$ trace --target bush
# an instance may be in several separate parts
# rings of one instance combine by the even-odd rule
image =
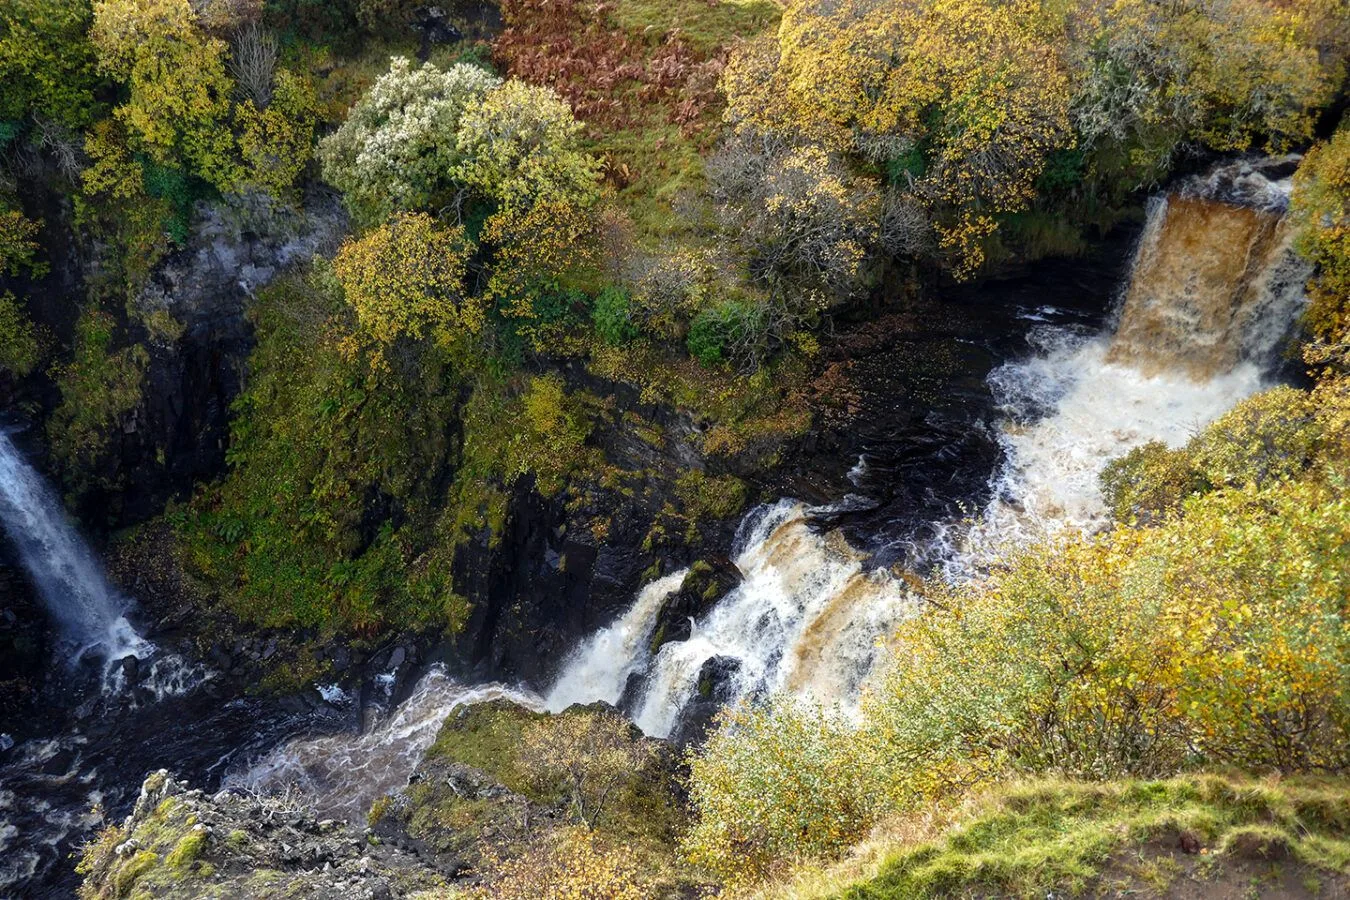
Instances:
[[[1195,468],[1190,455],[1183,449],[1170,449],[1163,442],[1153,441],[1132,450],[1125,455],[1108,463],[1100,476],[1103,494],[1115,520],[1122,523],[1137,522],[1144,525],[1161,522],[1165,517],[1180,510],[1182,501],[1193,494],[1209,488],[1201,475]]]
[[[0,370],[6,370],[20,377],[27,376],[38,364],[40,357],[40,347],[33,324],[10,292],[0,293]]]
[[[331,273],[320,270],[307,278],[284,278],[261,292],[251,311],[258,342],[249,360],[250,381],[234,405],[225,479],[198,492],[180,530],[193,567],[219,591],[235,614],[269,626],[364,630],[432,624],[454,630],[467,615],[467,604],[455,592],[448,568],[458,536],[437,530],[455,448],[454,429],[462,381],[434,346],[407,346],[404,353],[383,355],[378,365],[363,340],[355,340],[353,318]]]
[[[616,347],[633,340],[640,333],[633,322],[632,304],[629,293],[621,288],[607,285],[595,298],[591,311],[592,320],[597,332],[606,343]]]
[[[728,716],[705,746],[689,756],[690,802],[696,818],[682,845],[690,860],[731,883],[761,878],[771,873],[777,864],[797,857],[833,855],[864,834],[879,809],[866,767],[851,757],[857,743],[852,728],[821,710],[780,697],[767,707],[739,710]]]
[[[1315,340],[1305,353],[1310,362],[1335,365],[1342,371],[1350,370],[1350,126],[1343,125],[1331,140],[1312,149],[1296,172],[1292,208],[1298,229],[1297,246],[1301,254],[1316,265],[1316,273],[1310,285],[1310,302],[1304,319]]]
[[[86,487],[98,468],[98,461],[124,416],[140,403],[143,377],[149,361],[147,351],[139,343],[117,350],[113,349],[116,324],[111,316],[101,311],[91,310],[82,314],[76,325],[75,343],[71,361],[52,370],[63,399],[48,421],[48,431],[53,455],[60,463],[69,483],[78,489]]]
[[[325,178],[341,191],[356,217],[371,224],[398,210],[429,210],[453,202],[456,185],[451,175],[460,158],[458,132],[461,118],[467,109],[479,103],[501,80],[477,66],[459,64],[444,71],[431,64],[415,67],[404,57],[393,57],[390,68],[352,108],[344,125],[321,143],[319,153]]]
[[[459,361],[470,362],[467,341],[483,330],[484,314],[480,300],[466,296],[464,281],[470,249],[462,228],[441,226],[427,214],[403,214],[359,239],[351,239],[344,243],[332,265],[363,330],[378,344],[388,346],[402,339],[417,341],[428,338],[443,347],[455,349]]]
[[[726,361],[748,368],[755,366],[766,350],[767,338],[767,320],[763,307],[747,301],[724,301],[699,313],[691,324],[687,341],[688,352],[706,366],[713,366]]]
[[[1278,387],[1246,399],[1207,427],[1187,448],[1194,466],[1207,482],[1216,486],[1264,485],[1272,481],[1296,477],[1307,469],[1317,452],[1322,436],[1317,407],[1307,392],[1289,387]]]
[[[621,788],[640,778],[655,758],[655,744],[646,740],[629,721],[619,714],[606,710],[581,710],[537,720],[525,729],[518,752],[518,763],[523,773],[542,788],[560,783],[580,824],[593,831],[606,809],[606,804],[618,798]]]

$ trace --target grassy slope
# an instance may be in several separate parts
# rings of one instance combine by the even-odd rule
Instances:
[[[1207,775],[1162,781],[1097,784],[1039,781],[1004,788],[946,816],[892,824],[850,859],[830,869],[810,868],[756,894],[757,900],[803,900],[828,897],[843,900],[898,900],[939,896],[980,897],[1115,896],[1218,897],[1265,896],[1298,897],[1343,896],[1350,884],[1350,782],[1343,779],[1269,779]]]

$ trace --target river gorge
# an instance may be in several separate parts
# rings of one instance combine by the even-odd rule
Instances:
[[[1008,549],[1064,529],[1095,530],[1107,516],[1096,478],[1107,461],[1152,440],[1178,446],[1241,399],[1287,376],[1282,351],[1302,306],[1309,267],[1294,256],[1285,215],[1295,159],[1225,163],[1152,199],[1138,237],[1101,245],[1085,260],[1039,264],[1011,277],[946,291],[929,306],[929,321],[882,341],[860,360],[863,415],[843,449],[818,462],[806,461],[780,483],[802,495],[770,496],[747,512],[724,547],[728,584],[712,606],[682,621],[662,615],[691,573],[680,564],[633,588],[632,601],[592,632],[577,631],[531,680],[465,666],[448,649],[413,660],[400,650],[301,697],[254,696],[206,659],[185,659],[144,628],[135,597],[109,583],[97,559],[11,437],[0,433],[0,510],[9,544],[59,634],[44,687],[46,733],[0,724],[0,896],[68,897],[74,877],[68,855],[95,827],[124,815],[148,772],[166,767],[197,788],[298,797],[320,816],[361,823],[373,803],[404,786],[449,714],[468,705],[500,699],[551,712],[599,700],[617,706],[651,737],[698,740],[717,708],[783,692],[847,710],[856,703],[892,628],[923,611],[922,578],[971,579]]]

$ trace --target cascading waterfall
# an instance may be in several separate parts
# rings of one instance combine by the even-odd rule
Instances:
[[[993,478],[994,499],[973,523],[937,523],[939,568],[949,578],[977,577],[983,565],[1008,548],[1071,528],[1099,528],[1107,516],[1097,479],[1107,461],[1154,439],[1178,446],[1241,399],[1267,386],[1267,373],[1301,305],[1309,269],[1291,250],[1291,231],[1286,220],[1292,159],[1257,165],[1231,163],[1151,203],[1117,324],[1110,334],[1088,335],[1072,328],[1040,326],[1030,333],[1031,356],[995,369],[988,380],[1004,418],[999,430],[1006,461]],[[814,533],[802,505],[786,500],[748,515],[736,559],[745,580],[694,626],[689,640],[664,645],[654,660],[577,658],[564,671],[569,700],[604,699],[613,693],[612,680],[596,682],[588,692],[579,681],[587,671],[646,671],[645,687],[635,720],[648,735],[669,736],[696,690],[703,664],[719,656],[739,662],[730,688],[734,700],[780,689],[848,709],[875,663],[885,634],[920,606],[904,578],[868,568],[837,532]],[[614,654],[613,642],[592,641],[587,653]]]
[[[270,795],[285,795],[302,800],[320,815],[361,822],[374,801],[404,786],[438,734],[448,714],[463,706],[503,699],[537,710],[544,708],[541,699],[532,693],[498,684],[468,686],[455,682],[439,665],[423,676],[410,697],[386,718],[358,735],[345,733],[295,739],[279,746],[244,770],[227,775],[222,787]]]
[[[826,703],[843,703],[856,694],[862,676],[870,669],[878,652],[876,635],[915,606],[901,582],[882,570],[866,572],[863,558],[836,532],[818,534],[809,527],[803,505],[787,500],[752,512],[744,524],[735,561],[745,578],[700,622],[696,622],[689,640],[664,645],[650,667],[646,689],[634,720],[646,734],[665,737],[673,731],[684,703],[695,693],[703,663],[718,656],[739,661],[730,689],[737,698],[762,690],[785,690]]]
[[[109,663],[105,679],[115,679],[112,664],[125,657],[147,658],[155,647],[139,635],[125,616],[130,602],[113,589],[107,581],[96,558],[67,519],[61,504],[38,473],[26,462],[7,434],[0,430],[0,522],[16,548],[45,605],[60,631],[69,663],[73,666],[89,653],[102,657]]]

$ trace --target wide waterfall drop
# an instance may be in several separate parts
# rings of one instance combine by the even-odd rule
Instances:
[[[1270,385],[1280,348],[1301,308],[1310,267],[1293,253],[1291,229],[1285,219],[1295,158],[1258,164],[1230,163],[1151,202],[1115,327],[1094,335],[1072,326],[1038,325],[1027,335],[1032,354],[994,369],[988,381],[1002,418],[996,425],[1005,460],[992,477],[992,499],[974,521],[931,523],[936,537],[926,555],[948,579],[976,578],[998,553],[1066,529],[1096,530],[1108,516],[1097,480],[1106,462],[1151,440],[1177,447],[1240,400]],[[745,579],[693,626],[689,640],[664,644],[654,659],[645,659],[646,644],[597,635],[589,645],[593,656],[567,666],[553,691],[571,702],[615,697],[616,673],[643,673],[644,687],[634,720],[650,736],[672,735],[710,660],[726,660],[731,702],[781,690],[849,710],[880,654],[885,635],[922,607],[905,574],[875,568],[836,531],[820,532],[809,524],[811,510],[790,499],[751,512],[742,524],[734,559]],[[652,606],[646,590],[620,623],[645,621]]]
[[[1178,447],[1240,400],[1270,386],[1269,375],[1303,303],[1311,266],[1294,253],[1292,231],[1285,217],[1291,188],[1290,177],[1270,179],[1261,169],[1237,162],[1185,183],[1177,192],[1154,200],[1136,253],[1117,326],[1111,333],[1089,336],[1058,328],[1035,329],[1029,337],[1037,352],[1030,358],[1001,366],[989,379],[1005,418],[1000,435],[1006,461],[994,480],[995,498],[944,567],[949,576],[968,577],[1010,545],[1023,544],[1068,528],[1091,530],[1104,524],[1108,513],[1097,482],[1106,462],[1152,440]]]
[[[125,617],[131,603],[110,586],[95,556],[70,523],[58,499],[36,471],[24,459],[7,434],[0,430],[0,520],[61,634],[67,661],[72,666],[89,653],[102,657],[109,663],[105,679],[114,678],[113,663],[129,655],[144,659],[154,651],[154,645],[142,638]]]

